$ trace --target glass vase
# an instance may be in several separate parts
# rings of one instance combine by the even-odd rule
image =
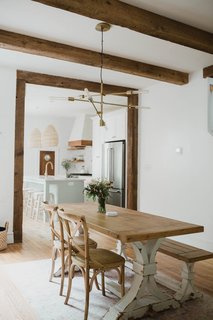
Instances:
[[[106,213],[105,200],[106,202],[105,198],[98,198],[98,211],[97,212],[106,214],[104,213]]]

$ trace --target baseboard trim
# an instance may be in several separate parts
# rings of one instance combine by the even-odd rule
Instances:
[[[14,233],[12,232],[10,233],[8,233],[7,236],[7,243],[10,244],[14,243]]]

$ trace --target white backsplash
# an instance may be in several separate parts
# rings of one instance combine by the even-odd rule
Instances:
[[[85,149],[79,150],[71,150],[70,153],[70,158],[71,160],[78,159],[82,159],[85,161],[83,162],[73,162],[70,171],[72,173],[91,173],[92,171],[92,147],[85,147]]]

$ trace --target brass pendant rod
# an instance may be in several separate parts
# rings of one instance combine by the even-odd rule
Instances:
[[[103,25],[101,28],[101,59],[100,76],[101,83],[100,86],[101,100],[101,104],[100,121],[100,125],[103,125]]]

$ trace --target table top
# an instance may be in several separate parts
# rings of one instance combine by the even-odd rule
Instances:
[[[80,203],[76,204],[72,203],[62,203],[58,205],[60,209],[63,208],[65,212],[63,213],[66,215],[70,213],[76,214],[81,216],[85,216],[88,226],[92,229],[116,239],[118,239],[124,243],[138,241],[161,238],[169,236],[174,236],[194,233],[203,232],[205,227],[197,225],[160,216],[120,207],[110,205],[106,205],[106,211],[115,211],[119,214],[114,217],[107,216],[104,214],[97,212],[98,203],[92,203],[88,202],[84,203]]]

